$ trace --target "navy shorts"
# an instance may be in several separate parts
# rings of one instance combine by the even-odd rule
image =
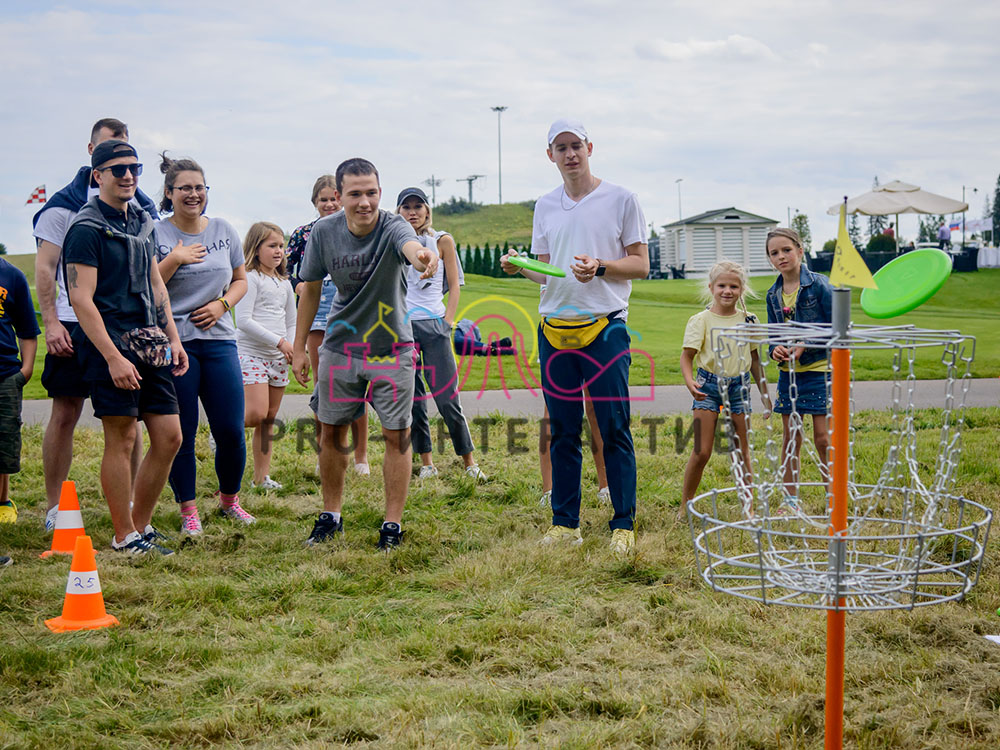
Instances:
[[[730,412],[734,414],[742,414],[751,412],[749,393],[751,378],[749,373],[744,373],[740,376],[720,378],[714,374],[698,367],[696,378],[696,382],[702,392],[707,396],[701,400],[693,400],[692,410],[708,410],[718,412],[724,404],[720,386],[727,389]]]
[[[74,354],[67,357],[54,355],[49,353],[45,356],[41,382],[50,398],[64,397],[85,398],[89,396],[89,388],[83,377],[83,371],[77,350],[79,335],[77,331],[79,324],[75,322],[65,321],[60,321],[73,339],[74,345]]]
[[[828,413],[828,373],[821,371],[809,371],[807,372],[796,372],[795,379],[797,393],[794,403],[795,411],[800,414],[824,415]],[[777,390],[777,398],[774,408],[774,412],[780,414],[791,414],[793,404],[790,394],[790,374],[786,371],[780,371]]]
[[[99,418],[106,416],[126,416],[140,418],[144,413],[159,414],[178,414],[179,410],[171,365],[154,367],[132,360],[141,377],[139,390],[127,390],[116,387],[112,380],[104,356],[86,339],[78,349],[90,395],[95,416]]]

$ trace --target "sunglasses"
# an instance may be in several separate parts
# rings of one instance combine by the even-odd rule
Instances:
[[[143,165],[140,163],[134,163],[130,164],[120,164],[107,167],[97,168],[99,172],[110,171],[115,178],[123,178],[128,171],[134,176],[138,177],[142,172]]]

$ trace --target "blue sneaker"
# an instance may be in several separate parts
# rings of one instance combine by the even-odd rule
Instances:
[[[127,553],[133,556],[143,556],[151,553],[158,552],[164,556],[174,555],[173,551],[156,543],[148,541],[137,530],[128,534],[123,542],[118,543],[113,535],[111,546],[114,550]]]

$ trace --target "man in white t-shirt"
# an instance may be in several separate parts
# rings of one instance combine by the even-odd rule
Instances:
[[[44,328],[46,353],[41,381],[52,401],[52,409],[43,440],[42,455],[47,504],[45,526],[48,531],[54,530],[61,485],[68,477],[73,455],[73,434],[89,392],[71,338],[79,323],[70,304],[61,263],[62,246],[70,224],[82,206],[98,192],[90,165],[80,168],[72,181],[53,195],[33,219],[37,249],[36,260],[36,290]],[[87,149],[90,156],[99,143],[113,139],[128,141],[128,129],[126,124],[114,118],[103,118],[94,123]],[[136,423],[137,438],[132,460],[133,478],[142,458],[141,427]],[[156,219],[156,211],[151,200],[138,190],[135,200]]]
[[[584,413],[583,390],[585,385],[593,402],[602,439],[614,515],[609,524],[612,531],[611,550],[620,560],[633,556],[635,547],[636,465],[631,433],[628,382],[630,338],[625,324],[632,280],[646,278],[649,266],[645,219],[635,194],[594,176],[589,169],[593,146],[581,121],[560,118],[549,128],[547,156],[560,171],[564,184],[536,201],[531,248],[538,259],[568,271],[566,278],[547,276],[509,264],[506,256],[501,260],[504,272],[519,273],[545,287],[538,309],[544,319],[539,331],[541,378],[550,420],[550,453],[553,467],[552,524],[541,543],[582,543],[579,527],[582,421]]]

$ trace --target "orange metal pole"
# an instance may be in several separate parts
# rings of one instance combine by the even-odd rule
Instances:
[[[832,458],[831,465],[832,489],[831,536],[842,534],[847,528],[851,352],[846,348],[834,348],[831,353],[832,375]],[[845,636],[845,610],[827,610],[827,643],[825,721],[825,750],[841,750],[843,746],[844,670]],[[833,543],[830,552],[837,548],[842,551],[844,546]],[[844,599],[837,599],[838,607],[843,605]],[[844,561],[840,558],[841,567]]]

